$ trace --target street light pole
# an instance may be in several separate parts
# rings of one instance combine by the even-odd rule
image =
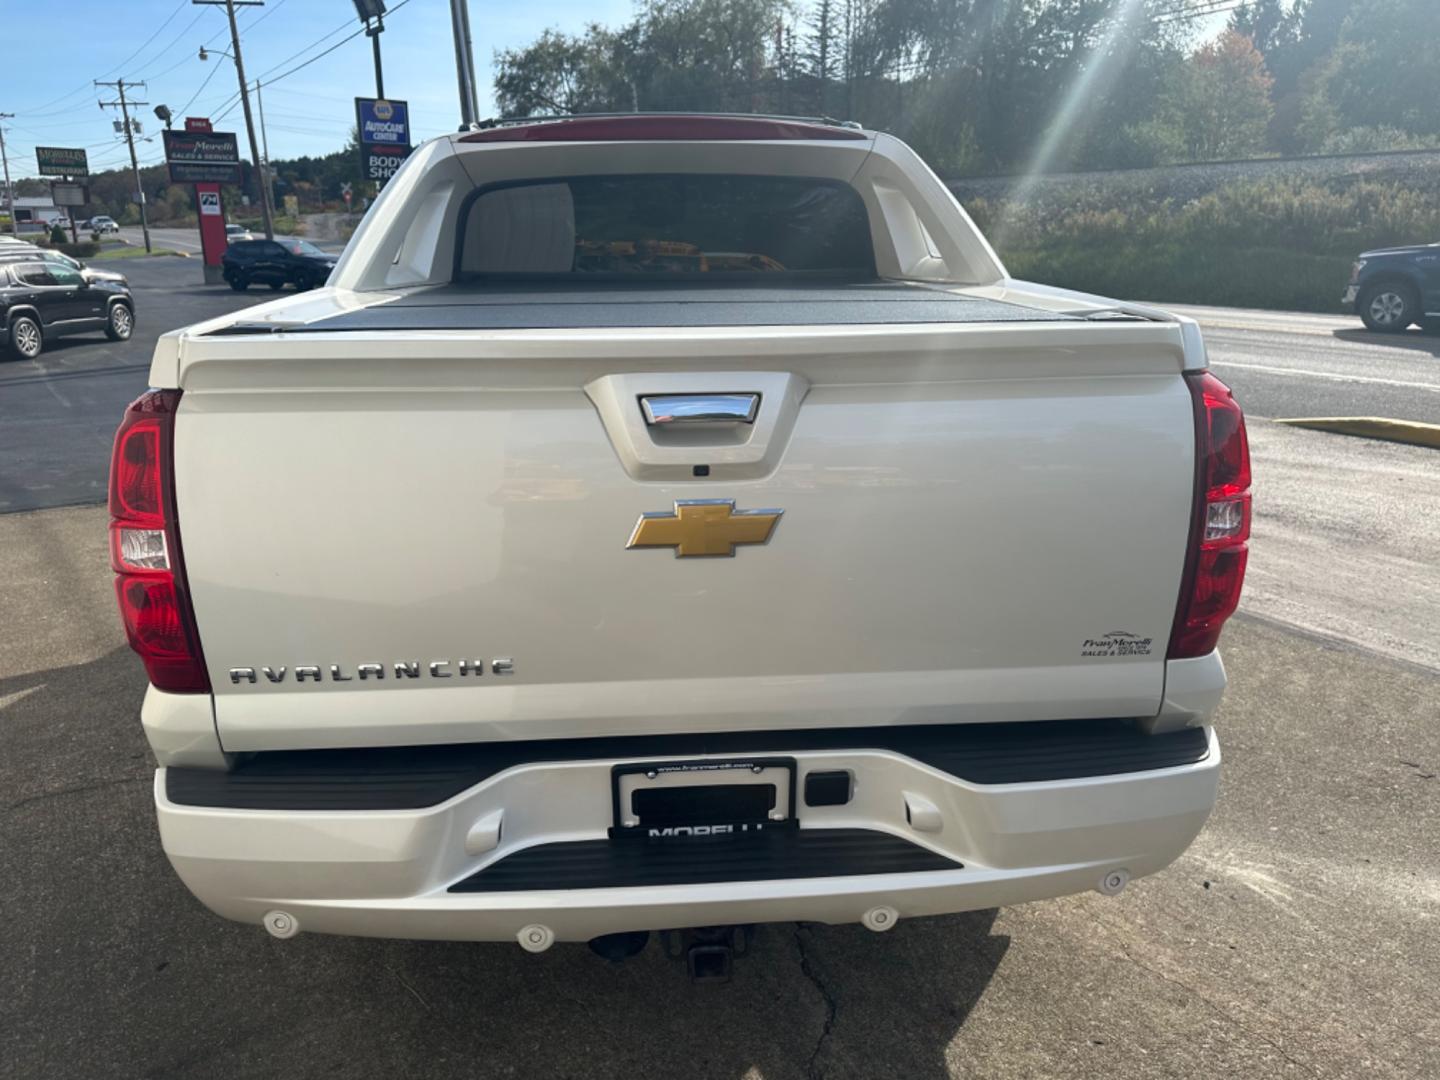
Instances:
[[[381,59],[380,34],[384,30],[383,17],[386,11],[385,0],[354,0],[358,16],[365,27],[365,33],[372,41],[376,83],[376,97],[381,99],[385,97]]]
[[[193,4],[214,5],[223,4],[227,12],[232,44],[232,56],[235,62],[239,84],[239,90],[254,170],[259,177],[261,209],[266,239],[274,240],[273,214],[268,179],[261,166],[261,159],[250,102],[234,8],[237,0],[192,0]],[[239,0],[245,6],[260,6],[263,0]]]
[[[123,128],[129,151],[139,205],[143,239],[147,254],[152,252],[151,238],[149,234],[145,195],[141,181],[137,156],[134,145],[134,130],[128,114],[128,106],[133,105],[138,107],[148,105],[148,102],[127,101],[125,94],[126,82],[122,79],[112,82],[95,81],[95,86],[109,86],[117,88],[118,101],[100,104],[102,108],[117,106],[121,109]],[[146,86],[144,82],[131,82],[130,86]]]
[[[383,21],[377,17],[372,26],[367,26],[366,34],[372,39],[376,86],[376,95],[380,100],[385,97],[381,56],[380,34],[384,29]]]
[[[469,128],[477,122],[478,104],[476,94],[471,37],[468,13],[468,0],[450,0],[452,19],[452,29],[456,58],[461,117],[461,131]]]

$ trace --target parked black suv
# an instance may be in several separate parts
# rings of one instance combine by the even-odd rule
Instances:
[[[1430,326],[1440,323],[1440,243],[1383,249],[1364,252],[1353,265],[1350,282],[1342,298],[1342,304],[1352,307],[1371,331],[1401,332],[1417,321]]]
[[[254,240],[233,242],[227,247],[222,258],[222,275],[235,291],[242,291],[252,284],[264,284],[277,291],[289,283],[303,291],[324,283],[338,260],[338,256],[326,253],[304,240],[286,237],[273,240]]]
[[[0,259],[0,350],[13,359],[33,359],[40,354],[47,339],[75,333],[103,330],[112,341],[128,340],[134,329],[134,300],[125,281],[86,276],[83,271],[35,257]]]
[[[56,250],[47,248],[37,248],[30,245],[8,245],[0,245],[0,261],[26,260],[37,259],[63,267],[79,271],[87,281],[100,280],[115,282],[124,285],[129,284],[124,274],[113,271],[94,268],[81,261]]]

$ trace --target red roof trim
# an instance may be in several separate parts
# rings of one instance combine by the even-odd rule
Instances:
[[[743,140],[824,140],[847,141],[867,140],[871,136],[859,130],[800,121],[750,117],[643,115],[634,116],[581,118],[491,128],[461,136],[460,142],[595,141]]]

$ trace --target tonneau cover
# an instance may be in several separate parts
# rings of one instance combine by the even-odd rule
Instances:
[[[759,286],[721,282],[701,284],[656,282],[638,286],[629,280],[554,284],[478,282],[458,283],[410,290],[397,298],[299,323],[236,322],[214,332],[222,334],[284,332],[559,329],[712,326],[824,325],[1073,321],[1076,316],[918,285],[894,282],[832,283],[801,282]]]

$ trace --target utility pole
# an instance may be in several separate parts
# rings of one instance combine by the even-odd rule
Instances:
[[[234,6],[263,6],[263,0],[192,0],[193,4],[212,5],[223,5],[226,9],[232,41],[232,56],[236,65],[241,103],[246,125],[253,166],[260,179],[261,208],[266,238],[274,240],[273,214],[268,179],[261,167],[261,160],[245,75]]]
[[[12,235],[18,236],[13,190],[8,169],[8,157],[5,146],[3,120],[13,118],[15,114],[7,113],[0,113],[0,161],[3,165],[6,201]]]
[[[476,92],[471,35],[468,13],[468,0],[450,0],[460,102],[461,120],[460,130],[468,130],[477,122],[478,104]]]
[[[261,147],[264,161],[263,176],[267,192],[272,192],[268,146],[268,138],[263,106],[263,97],[261,91],[262,83],[258,79],[255,85],[258,109],[260,118],[261,138]]]
[[[122,114],[123,128],[128,147],[140,210],[140,214],[144,243],[147,254],[152,253],[152,248],[148,225],[145,195],[141,181],[134,143],[134,129],[128,114],[128,108],[131,104],[137,107],[148,105],[148,102],[128,101],[125,96],[126,81],[122,79],[112,82],[95,81],[96,87],[114,87],[118,96],[116,101],[99,103],[101,108],[119,107]],[[128,86],[146,86],[144,82],[130,82]]]

